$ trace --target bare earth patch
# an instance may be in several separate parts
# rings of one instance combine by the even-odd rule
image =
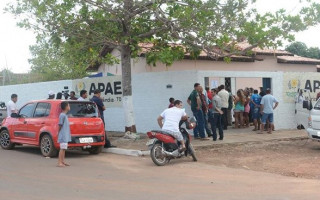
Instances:
[[[305,139],[299,139],[301,140],[281,141],[273,141],[261,143],[233,144],[223,145],[211,148],[212,149],[198,149],[197,151],[198,161],[219,166],[224,166],[234,168],[240,168],[257,171],[262,171],[279,174],[287,176],[299,177],[316,179],[320,179],[320,143]]]

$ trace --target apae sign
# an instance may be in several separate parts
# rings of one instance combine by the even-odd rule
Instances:
[[[283,89],[283,93],[284,101],[290,103],[294,103],[296,98],[298,89],[305,89],[310,91],[311,99],[315,99],[318,92],[320,92],[320,74],[316,73],[309,72],[301,73],[303,72],[298,73],[294,73],[288,72],[289,73],[284,73]]]
[[[94,90],[98,89],[101,90],[101,97],[106,107],[121,107],[122,105],[122,77],[120,76],[108,76],[106,77],[92,78],[82,79],[78,79],[73,81],[73,87],[72,87],[76,94],[80,94],[81,89],[82,90],[87,90],[88,92],[89,99],[91,99],[94,94]]]

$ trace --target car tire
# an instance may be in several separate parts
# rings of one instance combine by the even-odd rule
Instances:
[[[56,157],[58,155],[58,151],[54,146],[53,140],[52,139],[50,135],[46,134],[45,135],[41,137],[40,146],[41,152],[44,157]]]
[[[6,150],[10,150],[14,148],[15,144],[11,142],[10,138],[10,134],[9,134],[8,130],[4,130],[0,132],[0,144],[1,148],[5,149]]]
[[[90,154],[98,154],[102,152],[103,146],[92,146],[91,148],[87,149]]]

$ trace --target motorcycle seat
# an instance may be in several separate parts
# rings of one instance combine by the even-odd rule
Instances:
[[[150,132],[154,132],[159,133],[173,137],[169,132],[162,130],[153,130]]]

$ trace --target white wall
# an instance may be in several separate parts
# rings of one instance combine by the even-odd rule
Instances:
[[[69,86],[69,91],[72,87],[72,80],[64,80],[62,81],[44,82],[28,84],[15,85],[5,86],[1,86],[0,89],[0,101],[7,103],[11,98],[11,94],[13,94],[14,93],[18,95],[18,100],[17,104],[19,108],[29,101],[34,100],[47,99],[48,97],[48,93],[49,91],[53,91],[55,93],[61,92],[63,91],[65,86]]]
[[[272,78],[272,83],[273,93],[280,103],[278,108],[275,111],[275,123],[276,129],[292,129],[296,128],[296,125],[294,111],[294,104],[283,102],[283,72],[233,72],[211,71],[176,71],[174,72],[142,73],[133,75],[133,94],[134,108],[138,132],[145,132],[152,129],[158,129],[156,119],[159,115],[168,105],[168,98],[173,97],[176,99],[182,100],[187,112],[191,117],[192,113],[190,109],[186,102],[186,101],[193,88],[193,83],[198,82],[204,85],[204,77],[238,77],[243,78],[247,77],[266,78]],[[123,131],[125,125],[124,122],[124,116],[122,108],[109,108],[106,112],[106,117],[107,130],[118,130]],[[167,89],[165,85],[169,84],[173,85],[172,89]]]
[[[193,83],[198,82],[204,86],[204,77],[241,77],[272,78],[273,95],[279,100],[280,104],[278,108],[275,112],[275,123],[276,129],[292,129],[296,127],[294,112],[294,104],[283,102],[283,72],[270,72],[218,71],[194,71],[173,71],[149,73],[141,73],[133,75],[132,80],[134,108],[138,132],[145,132],[154,129],[158,129],[156,119],[163,110],[166,109],[169,103],[168,98],[173,97],[176,99],[182,100],[188,115],[192,115],[191,111],[186,101],[193,88]],[[65,85],[71,88],[72,84],[70,79],[65,81],[47,82],[41,83],[17,85],[0,87],[0,101],[9,102],[11,93],[17,93],[19,97],[18,104],[20,106],[28,101],[36,99],[45,99],[49,90],[56,92],[62,91]],[[107,130],[112,131],[124,131],[125,124],[123,108],[108,108],[105,112],[106,126]],[[173,85],[171,89],[165,88],[169,84]]]

